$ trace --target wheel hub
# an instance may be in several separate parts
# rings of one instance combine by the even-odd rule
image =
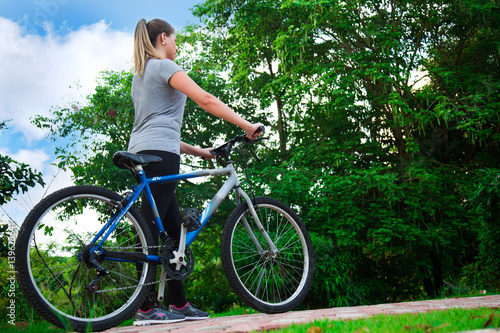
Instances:
[[[91,261],[92,259],[92,254],[95,254],[94,259],[100,264],[104,261],[104,257],[102,256],[103,252],[103,250],[101,246],[97,244],[93,243],[87,245],[83,247],[81,255],[81,259],[85,264],[88,268],[96,268],[95,264]]]

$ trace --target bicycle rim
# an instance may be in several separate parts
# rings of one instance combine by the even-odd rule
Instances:
[[[101,279],[97,284],[97,292],[92,293],[85,288],[98,277],[96,269],[87,266],[83,257],[83,249],[91,243],[97,233],[109,219],[117,199],[101,193],[76,193],[61,198],[40,212],[32,228],[26,255],[28,274],[35,292],[38,296],[41,308],[47,308],[55,314],[64,325],[82,329],[82,324],[108,320],[122,321],[131,314],[130,306],[138,306],[144,295],[141,285],[150,281],[149,264],[138,265],[134,263],[116,261],[100,260],[100,264],[108,270],[109,274]],[[118,248],[122,251],[140,252],[147,253],[149,231],[139,224],[139,218],[128,212],[110,236],[103,244],[103,248]]]
[[[278,250],[278,254],[273,254],[270,247],[257,227],[255,222],[248,209],[240,213],[234,225],[230,239],[231,272],[235,278],[232,284],[241,292],[237,292],[248,304],[260,311],[270,313],[275,313],[287,311],[298,305],[306,295],[312,281],[313,267],[314,263],[310,239],[306,230],[299,218],[284,205],[272,199],[265,199],[257,200],[256,210],[261,223]],[[244,223],[244,217],[264,252],[260,254],[254,243]]]

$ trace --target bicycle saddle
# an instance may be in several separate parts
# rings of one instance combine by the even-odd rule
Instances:
[[[162,160],[159,156],[140,154],[135,154],[124,151],[119,151],[114,154],[113,158],[113,162],[118,168],[125,169],[132,169],[138,165],[146,165],[150,163],[162,162]]]

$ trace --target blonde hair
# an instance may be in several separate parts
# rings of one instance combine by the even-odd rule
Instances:
[[[134,36],[134,55],[135,71],[141,78],[143,75],[147,61],[152,58],[161,59],[161,58],[154,46],[155,46],[159,36],[164,32],[169,38],[175,31],[169,23],[160,19],[154,19],[148,22],[144,19],[141,19],[137,24]]]

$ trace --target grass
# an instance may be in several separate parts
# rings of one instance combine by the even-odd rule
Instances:
[[[455,309],[427,312],[429,313],[392,315],[378,315],[367,318],[352,320],[319,320],[306,324],[295,324],[282,329],[268,331],[268,333],[296,333],[345,332],[368,333],[387,332],[428,333],[455,332],[469,330],[500,327],[500,309],[479,308],[481,309]],[[65,331],[43,322],[38,322],[30,324],[23,322],[18,322],[15,326],[5,323],[0,325],[0,333],[20,332],[27,333],[43,332],[56,333]],[[229,312],[213,315],[211,317],[218,317],[256,313],[252,310],[244,308],[237,308]],[[119,326],[127,326],[133,324],[131,319]]]
[[[213,318],[220,317],[233,316],[238,315],[255,314],[260,312],[254,310],[250,308],[235,306],[234,308],[227,312],[215,314],[211,314],[209,315]]]
[[[393,332],[397,333],[401,332],[416,333],[420,332],[425,333],[457,332],[461,331],[500,327],[500,309],[494,309],[482,308],[480,309],[454,309],[415,314],[387,315],[378,315],[363,319],[349,320],[338,320],[334,321],[330,320],[315,321],[311,323],[298,325],[294,324],[288,327],[281,329],[269,331],[266,333],[303,333],[336,332],[348,333],[352,332],[361,333],[389,333]]]
[[[30,323],[23,321],[18,321],[15,326],[11,325],[12,324],[4,323],[0,324],[0,333],[22,332],[23,333],[37,333],[41,332],[48,333],[55,333],[66,332],[66,331],[48,323],[44,321],[42,322],[34,322]]]

